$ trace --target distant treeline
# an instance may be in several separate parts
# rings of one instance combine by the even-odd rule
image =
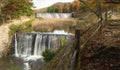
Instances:
[[[80,7],[80,1],[78,0],[73,1],[75,2],[69,3],[58,3],[52,6],[47,8],[47,12],[53,13],[57,12],[60,13],[64,13],[68,12],[66,13],[71,12],[75,12],[79,11]]]

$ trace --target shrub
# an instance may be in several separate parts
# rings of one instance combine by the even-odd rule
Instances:
[[[20,31],[21,29],[21,25],[17,25],[13,24],[8,28],[10,29],[9,34],[11,35],[15,34],[15,33]]]
[[[48,7],[47,10],[47,12],[52,13],[56,13],[60,10],[56,7]]]
[[[13,24],[9,27],[10,31],[9,30],[9,35],[12,35],[16,33],[17,32],[31,32],[33,30],[32,27],[32,21],[28,21],[20,25],[17,25]]]
[[[52,60],[55,55],[55,52],[51,50],[47,49],[42,53],[42,56],[45,58],[43,58],[45,62],[50,62],[48,61]]]
[[[20,70],[20,68],[12,61],[14,60],[10,60],[10,64],[11,64],[9,69],[7,70]]]
[[[64,37],[62,37],[60,41],[61,41],[61,46],[64,46],[66,43],[66,38]]]
[[[22,28],[22,32],[31,32],[33,30],[32,27],[32,20],[24,23],[23,22]]]

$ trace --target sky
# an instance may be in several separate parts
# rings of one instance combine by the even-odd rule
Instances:
[[[36,8],[34,9],[38,9],[47,7],[52,5],[58,2],[64,2],[62,3],[71,2],[75,0],[33,0],[33,3]]]

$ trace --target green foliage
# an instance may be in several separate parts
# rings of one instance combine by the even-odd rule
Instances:
[[[60,41],[61,41],[61,45],[64,46],[66,42],[66,38],[64,37],[62,37]]]
[[[47,62],[48,62],[53,59],[54,55],[55,57],[55,52],[51,50],[47,49],[42,53],[43,58],[44,56],[44,61]]]
[[[47,12],[53,13],[57,13],[58,12],[58,8],[56,7],[48,7],[47,10]]]
[[[10,31],[9,30],[9,35],[12,35],[16,33],[17,32],[31,32],[33,30],[32,27],[32,20],[28,21],[24,23],[20,24],[22,25],[17,25],[13,24],[9,27]]]
[[[56,7],[54,7],[54,12],[58,12],[58,8]]]
[[[51,7],[48,7],[47,10],[47,12],[51,12]]]
[[[81,5],[80,10],[83,11],[87,11],[87,9],[85,5]]]
[[[24,25],[24,29],[21,30],[24,32],[31,32],[33,30],[32,27],[32,20],[24,23],[23,22],[22,29]]]
[[[15,33],[20,31],[21,29],[21,25],[17,25],[13,24],[8,28],[10,29],[9,34],[11,35],[15,34]]]
[[[11,64],[10,68],[7,70],[20,70],[18,66],[12,61],[14,60],[10,60],[10,64]]]

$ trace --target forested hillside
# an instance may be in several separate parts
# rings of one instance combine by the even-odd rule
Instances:
[[[80,1],[79,0],[75,0],[74,2],[67,3],[63,3],[59,2],[49,7],[37,10],[37,12],[43,12],[56,13],[66,13],[70,12],[68,13],[73,12],[78,12],[80,9]]]

